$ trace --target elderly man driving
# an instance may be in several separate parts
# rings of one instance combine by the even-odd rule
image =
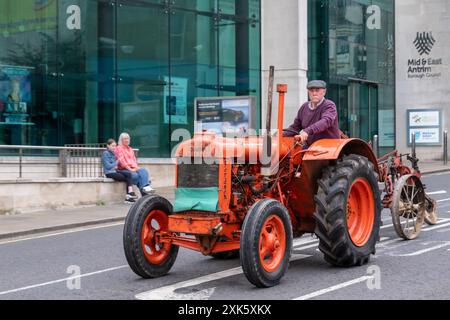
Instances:
[[[299,110],[296,118],[293,124],[285,131],[284,136],[295,136],[296,140],[306,147],[310,146],[315,142],[322,139],[340,139],[340,129],[339,131],[337,109],[334,102],[325,98],[327,91],[327,84],[323,81],[315,80],[309,82],[307,86],[310,101],[303,104]]]

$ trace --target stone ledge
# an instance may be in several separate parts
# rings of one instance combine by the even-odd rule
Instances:
[[[175,165],[176,163],[176,159],[168,158],[142,158],[138,159],[139,164],[152,165]]]

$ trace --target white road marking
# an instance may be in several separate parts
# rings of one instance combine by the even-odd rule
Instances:
[[[441,191],[430,192],[426,192],[427,195],[436,195],[445,194],[448,192],[444,190],[439,190]]]
[[[179,289],[197,286],[201,284],[218,280],[225,278],[242,274],[243,272],[241,267],[234,268],[192,279],[191,279],[155,289],[138,294],[134,297],[139,300],[191,300],[195,299],[206,300],[215,292],[215,288],[210,288],[192,293],[185,294],[175,293],[174,291]],[[312,257],[309,255],[292,255],[290,262]]]
[[[438,229],[439,229],[450,226],[450,223],[444,223],[446,224],[442,224],[431,227],[424,228],[422,231],[426,232],[431,231]]]
[[[393,239],[388,241],[380,241],[383,242],[379,245],[381,246],[385,246],[389,244],[400,242],[406,242],[402,239],[395,238],[397,239]]]
[[[445,199],[438,200],[435,202],[440,203],[450,201],[450,198]]]
[[[78,228],[66,231],[55,233],[48,234],[24,238],[20,238],[12,240],[10,240],[0,241],[0,245],[14,243],[44,238],[62,235],[80,232],[98,229],[105,228],[113,227],[117,226],[124,225],[124,221],[119,223],[107,224],[105,225],[89,227]]]
[[[294,299],[292,300],[308,300],[325,294],[331,292],[342,289],[343,288],[351,286],[359,283],[368,281],[369,279],[373,279],[373,276],[365,276],[346,282],[327,288],[317,291],[311,293],[306,295],[304,295]]]
[[[446,218],[439,218],[439,222],[437,224],[445,222],[450,221],[450,219]],[[385,229],[391,227],[393,227],[393,224],[388,224],[390,225],[386,225],[379,228],[381,229]],[[433,230],[431,229],[422,229],[422,231],[429,230]],[[401,223],[402,225],[406,223],[407,222],[403,222]]]
[[[318,246],[318,243],[314,243],[316,244],[313,244],[306,246],[297,247],[293,248],[294,251],[298,251],[314,248]]]
[[[294,248],[298,247],[302,245],[310,244],[311,243],[315,243],[319,241],[318,239],[305,239],[299,238],[301,239],[295,239],[293,242],[293,246]]]
[[[115,267],[102,270],[94,272],[83,274],[78,276],[74,276],[62,279],[47,282],[28,286],[10,290],[6,291],[0,292],[0,295],[5,295],[19,292],[36,288],[50,285],[58,283],[66,282],[72,280],[91,276],[103,273],[114,271],[125,268],[130,267],[127,265],[122,265],[124,266]]]
[[[299,247],[294,246],[293,249],[295,251],[300,251],[317,247],[319,240],[315,240],[316,243],[309,245],[303,245]],[[391,239],[388,237],[382,237],[380,240],[380,242],[386,243],[386,239],[387,240]],[[320,251],[318,248],[316,251]],[[397,239],[396,240],[397,242]]]
[[[429,248],[417,251],[412,253],[406,254],[390,254],[391,256],[400,257],[409,257],[421,255],[444,247],[450,246],[450,242],[446,242],[446,243]],[[428,243],[422,243],[425,245]]]

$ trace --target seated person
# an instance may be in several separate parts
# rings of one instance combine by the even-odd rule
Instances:
[[[315,80],[308,83],[307,87],[310,101],[303,104],[300,108],[294,122],[284,134],[284,136],[290,137],[294,136],[296,140],[300,142],[305,149],[312,145],[315,142],[322,139],[340,139],[341,135],[341,131],[339,130],[337,109],[334,102],[325,98],[327,85],[324,81]],[[299,133],[296,136],[295,132]]]
[[[119,138],[119,144],[115,150],[115,154],[118,160],[118,165],[119,169],[118,172],[123,173],[127,173],[131,174],[133,184],[137,185],[143,197],[144,196],[150,193],[154,193],[155,191],[151,186],[151,182],[149,178],[149,174],[147,170],[138,166],[136,157],[133,149],[130,145],[131,140],[129,134],[125,133],[122,133]]]
[[[134,203],[137,197],[133,190],[132,178],[130,173],[122,172],[118,172],[118,161],[114,153],[114,151],[117,145],[114,139],[109,139],[107,143],[107,150],[103,153],[102,157],[102,161],[103,169],[105,176],[114,180],[122,182],[126,182],[126,196],[125,203]]]

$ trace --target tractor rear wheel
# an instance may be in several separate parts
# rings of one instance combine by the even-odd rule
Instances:
[[[314,217],[316,221],[316,227],[315,232],[320,240],[319,249],[324,255],[326,261],[335,266],[344,267],[360,266],[368,263],[371,254],[375,254],[375,245],[379,238],[379,232],[381,221],[381,201],[377,175],[372,164],[367,158],[356,155],[351,155],[339,160],[337,165],[326,168],[322,178],[319,182],[318,192],[315,198],[316,206]]]
[[[172,205],[165,199],[159,196],[148,196],[140,199],[136,202],[130,210],[125,221],[123,236],[123,241],[125,256],[132,270],[138,275],[144,278],[155,278],[167,274],[175,262],[178,252],[179,247],[177,246],[165,243],[158,243],[158,233],[168,230],[168,216],[172,214]]]
[[[259,201],[250,208],[243,223],[240,244],[240,257],[241,263],[244,273],[249,281],[256,286],[262,288],[272,287],[278,284],[288,269],[291,253],[293,241],[292,228],[290,217],[288,211],[280,202],[270,199],[265,199]]]

